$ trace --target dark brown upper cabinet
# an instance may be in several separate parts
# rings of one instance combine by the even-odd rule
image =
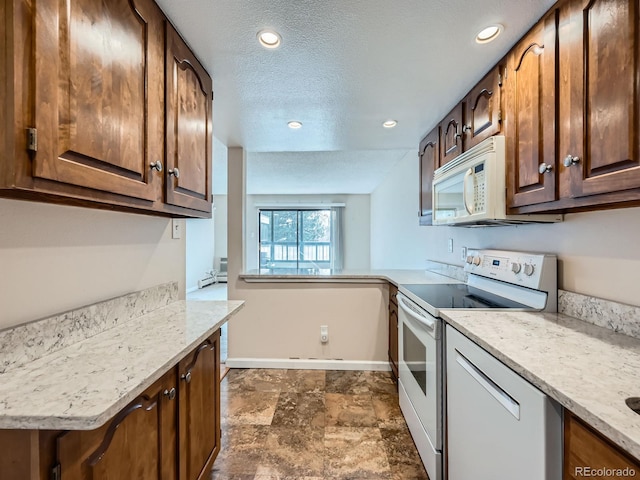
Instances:
[[[166,187],[167,203],[211,213],[211,208],[212,112],[212,80],[182,39],[172,26],[167,23],[166,99],[167,119],[167,180]]]
[[[33,177],[153,201],[157,198],[154,182],[162,182],[162,177],[150,170],[150,163],[162,159],[163,102],[157,100],[163,96],[163,18],[152,0],[116,1],[114,5],[88,0],[75,0],[67,2],[36,2],[35,15],[34,61],[36,70],[34,95],[35,121],[38,137],[38,147],[33,157]]]
[[[469,93],[463,100],[464,108],[464,145],[465,151],[486,139],[501,132],[502,113],[501,106],[501,94],[503,78],[504,64],[499,64],[490,71]]]
[[[559,8],[559,133],[559,182],[561,198],[576,198],[626,190],[640,187],[640,35],[639,1],[635,0],[572,0]]]
[[[441,150],[440,159],[440,166],[444,165],[458,156],[464,149],[463,121],[464,109],[463,103],[459,103],[444,119],[440,124],[440,146]]]
[[[1,22],[5,33],[0,43],[2,91],[0,95],[3,129],[0,139],[4,157],[0,177],[0,196],[169,216],[211,217],[211,80],[188,49],[178,46],[177,34],[165,38],[166,17],[153,0],[114,0],[110,2],[79,0],[24,2],[16,0],[3,2]],[[183,69],[166,78],[168,49],[180,57]]]
[[[432,225],[432,187],[434,172],[439,166],[440,160],[440,134],[439,127],[435,127],[420,143],[419,151],[420,185],[420,192],[419,209],[420,225]]]
[[[506,77],[504,80],[506,113],[505,124],[507,152],[507,206],[514,207],[552,201],[556,198],[555,126],[556,30],[555,13],[552,13],[539,22],[512,50],[508,57]]]

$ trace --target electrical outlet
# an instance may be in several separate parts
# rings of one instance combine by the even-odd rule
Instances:
[[[461,247],[461,259],[462,261],[466,261],[467,253],[467,247]]]
[[[450,238],[448,240],[448,251],[449,253],[453,253],[453,240],[454,239]]]
[[[329,339],[328,334],[328,326],[324,325],[323,324],[320,328],[320,339],[322,343],[327,343]]]

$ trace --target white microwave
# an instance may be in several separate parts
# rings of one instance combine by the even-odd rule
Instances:
[[[525,215],[506,215],[506,193],[505,140],[504,136],[494,136],[485,140],[436,170],[434,174],[433,187],[433,225],[444,225],[480,226],[489,225],[505,225],[535,222],[555,222],[562,221],[562,214],[542,215],[537,214]]]

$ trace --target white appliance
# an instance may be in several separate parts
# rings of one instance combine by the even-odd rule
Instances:
[[[562,480],[562,415],[561,406],[452,327],[446,325],[447,452],[449,480]]]
[[[535,222],[555,222],[562,221],[562,214],[542,215],[538,214],[522,215],[506,215],[506,160],[504,136],[493,136],[480,143],[439,168],[434,172],[433,189],[433,225],[462,225],[467,226],[504,225]]]
[[[398,293],[399,383],[400,406],[423,463],[431,480],[443,480],[446,476],[444,458],[446,454],[446,438],[444,425],[446,398],[443,338],[444,329],[440,314],[441,309],[459,308],[466,309],[536,310],[557,311],[557,258],[551,255],[491,250],[470,250],[465,266],[468,276],[468,283],[432,284],[400,284]]]

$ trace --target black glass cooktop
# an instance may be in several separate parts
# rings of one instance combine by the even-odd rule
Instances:
[[[405,284],[400,285],[435,309],[458,308],[477,308],[488,309],[492,308],[509,309],[531,309],[528,306],[465,284]]]

